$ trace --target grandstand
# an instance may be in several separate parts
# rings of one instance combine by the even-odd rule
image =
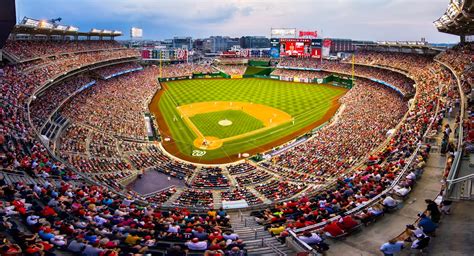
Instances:
[[[454,233],[450,227],[457,213],[449,217],[451,206],[469,209],[469,201],[474,199],[472,96],[474,44],[465,38],[472,34],[473,3],[469,0],[451,1],[446,12],[435,24],[438,31],[461,36],[460,43],[449,49],[440,49],[421,42],[381,42],[357,46],[351,57],[323,60],[325,40],[310,33],[295,39],[283,38],[271,41],[287,48],[296,41],[306,50],[282,50],[275,59],[271,50],[244,49],[225,51],[212,61],[190,62],[191,52],[183,48],[163,50],[159,49],[136,49],[115,39],[123,34],[115,30],[80,31],[75,26],[28,18],[11,28],[0,27],[0,33],[9,33],[0,55],[1,115],[0,137],[1,145],[0,204],[2,248],[5,255],[295,255],[378,255],[385,247],[405,244],[403,253],[446,252],[449,241],[440,241]],[[458,253],[472,252],[472,244],[468,243]]]

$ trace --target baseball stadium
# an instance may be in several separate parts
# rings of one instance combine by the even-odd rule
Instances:
[[[291,8],[278,1],[204,1],[196,4],[187,0],[165,1],[95,1],[3,0],[0,6],[0,48],[1,122],[0,218],[1,255],[165,256],[378,255],[473,255],[474,245],[474,119],[473,114],[474,56],[474,0],[436,0],[407,5],[407,1],[296,1]],[[175,9],[184,6],[193,6],[179,14]],[[363,14],[370,8],[374,15]]]

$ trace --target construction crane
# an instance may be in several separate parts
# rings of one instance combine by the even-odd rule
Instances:
[[[48,21],[54,24],[61,22],[62,18],[61,17],[57,17],[59,18],[48,20]]]

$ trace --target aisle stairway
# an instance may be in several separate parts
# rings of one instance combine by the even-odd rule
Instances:
[[[212,192],[213,196],[213,204],[215,209],[217,209],[221,207],[222,206],[221,191],[217,190],[213,190]]]
[[[244,242],[248,251],[248,256],[265,256],[292,255],[296,255],[296,252],[289,248],[284,244],[281,244],[276,238],[271,236],[268,231],[264,230],[263,226],[262,226],[255,222],[255,218],[248,215],[248,213],[242,213],[242,217],[238,212],[234,213],[230,213],[230,221],[232,226],[234,230]]]
[[[173,206],[173,204],[171,203],[175,202],[184,191],[184,189],[179,187],[178,188],[177,186],[176,191],[171,197],[169,197],[167,201],[163,203],[163,206]]]

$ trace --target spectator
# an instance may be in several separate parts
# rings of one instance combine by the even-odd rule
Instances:
[[[426,199],[425,202],[427,203],[427,207],[426,211],[434,223],[439,223],[441,215],[441,213],[437,204],[433,201],[429,199]]]
[[[434,235],[435,232],[437,228],[437,224],[434,222],[428,217],[423,213],[419,213],[418,216],[419,218],[420,216],[420,222],[419,220],[418,226],[422,228],[423,232],[424,232],[429,235]]]
[[[323,229],[323,231],[330,235],[332,237],[337,237],[342,235],[345,234],[344,230],[340,228],[338,224],[337,225],[337,221],[334,221],[326,225]]]
[[[81,238],[79,238],[71,241],[67,248],[68,250],[74,253],[79,253],[83,251],[87,245]]]
[[[320,243],[324,240],[316,233],[312,233],[308,231],[305,231],[302,236],[298,236],[299,239],[309,245],[315,245]]]
[[[416,236],[416,240],[414,241],[413,242],[411,246],[412,249],[421,250],[425,248],[429,245],[430,239],[430,237],[423,234],[418,234],[420,235]]]
[[[384,254],[386,256],[392,256],[401,251],[404,247],[404,243],[401,241],[397,241],[393,239],[388,242],[383,244],[380,248],[380,249]]]
[[[398,202],[391,197],[384,194],[385,195],[382,195],[383,200],[382,204],[388,209],[393,209],[397,207],[398,206]]]
[[[231,249],[231,250],[226,253],[226,256],[244,256],[246,255],[244,251],[243,251],[238,247],[236,246]]]
[[[189,250],[196,250],[203,251],[207,249],[207,242],[205,241],[199,241],[199,239],[197,238],[193,238],[192,240],[185,243],[185,244]]]

